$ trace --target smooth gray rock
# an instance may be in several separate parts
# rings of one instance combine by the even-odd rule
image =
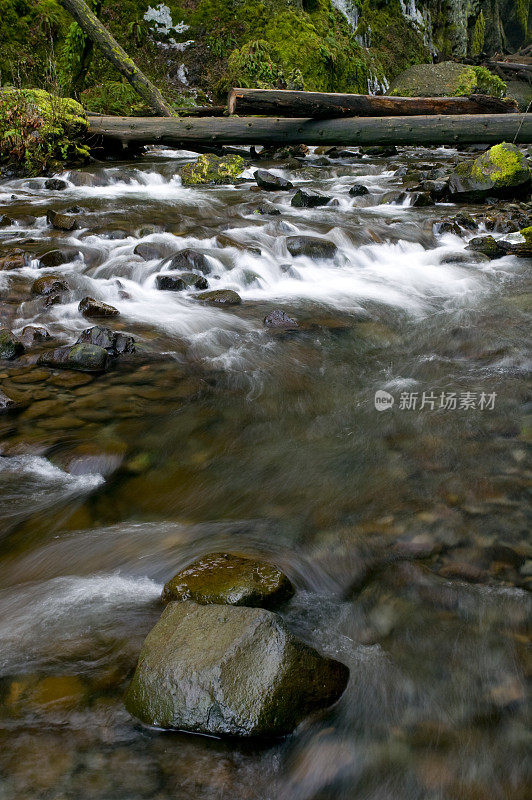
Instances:
[[[304,256],[316,259],[328,259],[333,258],[337,251],[336,245],[332,242],[312,236],[291,236],[286,239],[287,249],[293,257]]]
[[[339,699],[347,684],[349,671],[345,665],[323,656],[294,637],[279,616],[268,610],[234,606],[202,605],[187,601],[170,603],[144,642],[134,676],[126,696],[126,709],[144,723],[164,729],[176,729],[211,735],[252,736],[275,736],[289,733],[314,709],[327,706]]]

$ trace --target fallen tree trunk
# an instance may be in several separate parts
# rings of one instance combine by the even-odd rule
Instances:
[[[454,115],[459,114],[510,113],[518,109],[515,101],[501,99],[485,95],[473,95],[469,97],[401,97],[312,92],[289,90],[269,90],[238,88],[233,88],[228,95],[227,107],[229,114],[250,115],[248,114],[293,117],[329,118],[351,116],[375,117],[382,116]]]
[[[227,145],[280,145],[291,144],[355,146],[360,145],[449,145],[479,143],[495,144],[503,141],[532,143],[532,115],[524,114],[353,118],[321,120],[248,117],[171,118],[167,119],[144,117],[89,117],[89,134],[95,144],[103,140],[126,147],[132,144],[140,145],[159,144],[193,150],[195,146],[201,147]]]
[[[138,68],[133,61],[107,30],[96,16],[82,0],[59,0],[60,4],[72,15],[89,40],[99,47],[103,54],[119,71],[129,82],[142,99],[153,109],[156,114],[169,118],[172,114],[171,109],[166,105],[162,96],[158,90]]]
[[[496,66],[504,70],[507,70],[513,72],[517,72],[521,71],[528,72],[532,72],[532,64],[523,64],[514,62],[502,61],[495,61],[490,63],[489,61],[490,65]]]

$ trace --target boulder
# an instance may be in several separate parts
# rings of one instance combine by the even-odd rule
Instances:
[[[394,79],[390,85],[389,94],[393,96],[416,97],[458,96],[476,94],[486,94],[502,98],[506,89],[503,81],[484,68],[471,66],[449,61],[436,64],[423,63],[413,65]]]
[[[162,596],[162,600],[166,602],[178,600],[192,600],[200,604],[226,604],[238,606],[265,607],[269,608],[291,597],[294,591],[289,579],[278,569],[270,564],[226,553],[214,553],[201,558],[182,570],[164,585]]]
[[[389,157],[397,154],[398,152],[396,145],[375,145],[373,146],[368,146],[359,148],[360,155],[365,155],[373,157]]]
[[[44,275],[34,281],[31,288],[32,293],[34,294],[46,296],[70,290],[66,281],[55,275]]]
[[[316,237],[295,235],[286,238],[286,242],[289,253],[294,257],[301,256],[306,256],[315,259],[330,259],[334,257],[337,251],[337,246],[332,242]]]
[[[44,268],[54,268],[70,261],[74,257],[73,253],[69,253],[58,249],[54,249],[47,252],[39,257],[39,267]]]
[[[50,334],[47,329],[41,326],[27,326],[22,329],[21,340],[26,346],[30,346],[36,343],[48,340],[51,338]]]
[[[14,220],[6,215],[0,214],[0,227],[9,227],[13,225],[14,224]]]
[[[282,212],[274,206],[268,203],[264,203],[256,208],[255,213],[260,215],[275,216],[279,216]]]
[[[170,603],[144,642],[136,669],[125,700],[127,710],[146,724],[165,729],[175,729],[216,736],[275,736],[288,734],[313,710],[330,705],[340,697],[347,685],[349,670],[345,665],[323,656],[294,637],[279,616],[268,610],[233,606],[201,605],[186,601]]]
[[[3,414],[19,410],[23,407],[22,404],[12,399],[0,390],[0,414]]]
[[[201,184],[228,184],[233,183],[238,176],[245,170],[246,163],[242,157],[238,155],[228,155],[220,157],[212,154],[203,154],[194,162],[184,165],[181,170],[181,178],[184,186],[189,186]]]
[[[39,357],[38,362],[40,365],[47,366],[58,369],[68,369],[87,372],[102,372],[108,367],[109,361],[109,356],[106,349],[102,347],[86,343],[79,343],[72,345],[68,345],[54,349],[45,353]]]
[[[234,290],[215,290],[199,293],[201,294],[196,295],[196,299],[214,305],[221,305],[225,306],[230,305],[240,305],[242,302],[241,298]]]
[[[22,343],[12,332],[5,328],[0,328],[0,359],[13,360],[24,353],[24,346]]]
[[[47,213],[47,222],[55,229],[67,232],[73,231],[79,227],[76,219],[74,216],[69,214],[56,212],[50,209]]]
[[[50,178],[45,181],[44,185],[47,190],[51,190],[56,191],[64,190],[68,188],[68,183],[64,180],[57,178]]]
[[[195,288],[200,290],[204,290],[208,288],[209,284],[207,280],[204,276],[200,275],[190,272],[184,272],[179,275],[180,279],[185,283],[187,287]]]
[[[188,286],[180,276],[168,274],[157,275],[155,282],[156,288],[159,290],[171,291],[176,292],[185,290]]]
[[[174,255],[164,263],[164,269],[170,271],[180,269],[190,271],[197,271],[207,275],[211,273],[212,269],[208,259],[204,254],[190,248],[185,248]]]
[[[219,234],[216,238],[217,244],[222,247],[231,247],[244,252],[249,252],[260,256],[262,252],[260,247],[252,246],[238,241],[231,237],[224,234]]]
[[[74,186],[99,187],[107,185],[105,179],[99,175],[75,170],[68,173],[68,179]]]
[[[176,247],[166,242],[139,242],[134,249],[134,253],[140,256],[145,260],[150,260],[170,257],[175,252]]]
[[[520,234],[524,237],[526,245],[531,245],[532,247],[532,226],[530,226],[523,229],[521,229]]]
[[[301,189],[300,187],[292,198],[291,205],[298,208],[312,208],[325,205],[332,199],[331,196],[326,196],[318,192],[308,189]]]
[[[76,344],[89,344],[97,346],[106,350],[110,356],[115,357],[121,355],[135,352],[135,339],[131,336],[113,330],[102,326],[94,326],[84,330],[79,337]]]
[[[481,200],[488,196],[498,196],[505,197],[522,195],[529,190],[532,174],[526,158],[516,145],[506,143],[502,143],[492,147],[473,161],[460,163],[451,175],[449,182],[449,191],[452,199],[466,200],[470,201]]]
[[[259,169],[254,172],[254,177],[259,187],[267,191],[275,191],[292,189],[293,185],[291,182],[281,177],[277,176],[266,170]]]
[[[476,237],[470,240],[465,249],[473,251],[486,255],[489,259],[496,259],[505,255],[506,249],[494,239],[494,236],[486,236]]]
[[[361,196],[368,195],[369,191],[367,187],[362,184],[354,184],[349,191],[349,195],[354,196]]]
[[[294,330],[298,329],[298,322],[283,311],[279,309],[274,309],[265,316],[263,320],[265,327],[272,329],[287,330]]]
[[[31,264],[31,256],[18,248],[10,252],[5,256],[0,259],[0,270],[13,270],[22,268]]]
[[[119,315],[119,311],[114,307],[91,297],[85,297],[79,302],[78,309],[86,318],[103,317],[113,317]]]

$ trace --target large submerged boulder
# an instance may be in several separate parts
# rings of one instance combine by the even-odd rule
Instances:
[[[345,665],[323,656],[294,637],[279,616],[268,610],[233,606],[201,605],[187,601],[170,603],[144,642],[134,676],[126,696],[126,706],[130,713],[146,724],[166,729],[176,729],[211,735],[254,736],[272,736],[290,733],[304,717],[317,708],[328,706],[339,698],[347,685],[349,670]]]
[[[413,97],[464,96],[475,94],[486,94],[498,97],[504,97],[506,90],[506,84],[498,77],[483,67],[471,66],[450,61],[435,64],[415,64],[400,74],[391,82],[389,94],[395,96]]]
[[[276,567],[267,563],[227,553],[214,553],[201,558],[179,572],[165,584],[162,595],[163,601],[182,600],[193,600],[200,604],[228,604],[238,606],[271,607],[291,597],[294,590],[288,578]]]
[[[490,148],[473,161],[459,164],[449,179],[449,192],[454,199],[473,200],[481,200],[489,195],[493,195],[506,197],[520,195],[527,191],[530,186],[532,174],[527,160],[523,152],[515,145],[503,142]]]

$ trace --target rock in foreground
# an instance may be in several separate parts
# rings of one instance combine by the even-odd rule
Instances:
[[[165,584],[162,595],[163,601],[182,600],[192,600],[200,604],[228,604],[238,606],[271,607],[291,597],[294,590],[289,580],[280,570],[269,564],[225,553],[214,553],[201,558],[180,572]]]
[[[488,196],[496,196],[509,197],[521,195],[527,191],[530,185],[532,174],[525,155],[515,145],[503,142],[490,148],[472,162],[459,164],[450,178],[449,189],[452,199],[468,200],[472,201],[481,200]]]
[[[130,713],[149,725],[213,735],[252,736],[272,736],[290,733],[306,715],[315,709],[329,705],[338,699],[347,685],[349,671],[345,665],[325,657],[296,639],[277,615],[267,610],[230,606],[202,605],[187,601],[169,604],[144,642],[134,676],[126,696],[126,707]]]

